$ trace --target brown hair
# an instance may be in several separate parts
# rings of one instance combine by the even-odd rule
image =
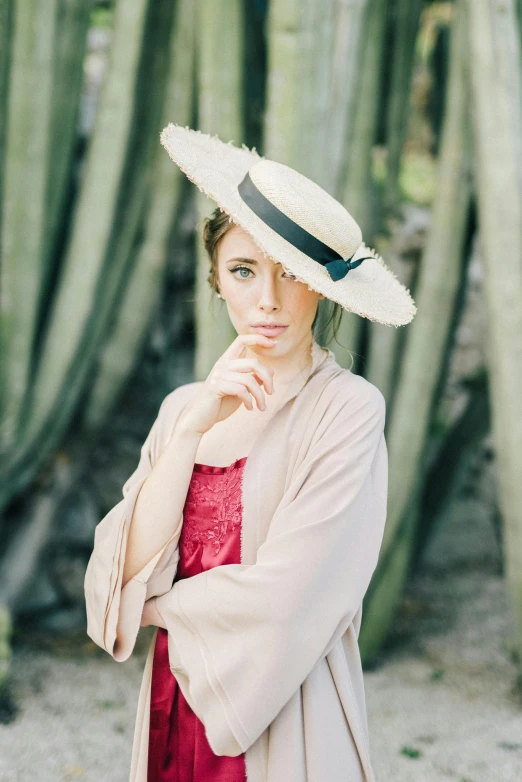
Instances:
[[[202,233],[203,244],[210,261],[210,271],[207,279],[211,288],[215,293],[219,293],[218,268],[218,246],[220,241],[224,236],[235,224],[228,215],[221,207],[217,206],[211,216],[204,219]],[[316,340],[321,344],[318,335],[324,332],[328,338],[325,345],[334,339],[336,340],[342,317],[342,306],[336,302],[326,298],[319,301],[318,308],[312,326],[312,331]],[[320,327],[316,328],[319,321],[324,321]],[[327,334],[329,327],[331,332]],[[323,314],[324,309],[328,311]]]

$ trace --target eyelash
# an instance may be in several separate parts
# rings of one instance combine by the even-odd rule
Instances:
[[[237,266],[230,270],[232,274],[241,269],[246,269],[246,270],[251,272],[252,270],[248,267],[240,265]],[[247,277],[238,277],[238,279],[250,279]],[[296,279],[294,275],[291,275],[291,279]]]

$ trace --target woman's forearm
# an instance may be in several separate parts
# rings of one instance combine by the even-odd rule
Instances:
[[[163,547],[182,523],[182,514],[193,470],[197,450],[202,434],[177,426],[154,467],[142,486],[137,499],[129,531],[123,575],[122,587],[142,569]]]

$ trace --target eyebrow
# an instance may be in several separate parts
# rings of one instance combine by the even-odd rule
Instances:
[[[234,262],[234,263],[238,262],[247,263],[253,265],[259,265],[259,262],[257,260],[244,257],[232,257],[234,258],[227,259],[225,262],[226,264]],[[275,262],[278,263],[280,262]]]

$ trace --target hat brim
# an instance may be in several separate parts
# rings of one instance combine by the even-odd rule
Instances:
[[[338,303],[347,310],[373,321],[392,326],[406,325],[412,320],[417,310],[409,291],[376,253],[362,242],[353,259],[370,256],[340,280],[334,282],[324,267],[288,242],[258,217],[242,199],[237,188],[251,166],[262,158],[254,149],[250,150],[244,145],[240,147],[200,131],[170,123],[161,131],[160,140],[170,157],[194,184],[225,211],[235,223],[248,232],[261,251],[272,260],[278,262],[301,282],[313,290]]]

